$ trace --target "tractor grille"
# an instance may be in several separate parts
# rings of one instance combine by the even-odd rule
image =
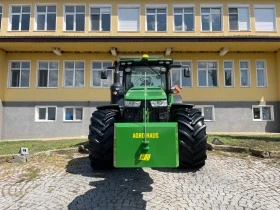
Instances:
[[[140,107],[124,107],[123,116],[124,121],[127,122],[142,122],[144,121],[143,116],[144,106],[144,102],[143,100]],[[168,107],[151,107],[149,101],[147,104],[147,108],[149,112],[149,122],[167,122],[169,118],[168,109]]]

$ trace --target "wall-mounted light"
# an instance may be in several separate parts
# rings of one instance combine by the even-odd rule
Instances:
[[[225,47],[223,48],[221,48],[219,52],[219,55],[222,56],[226,55],[229,51],[229,49]]]
[[[117,56],[117,49],[113,47],[111,49],[111,53],[113,56]]]
[[[171,54],[172,50],[171,48],[166,48],[165,51],[165,55],[167,55],[167,56]]]
[[[59,49],[61,48],[53,48],[52,50],[54,54],[58,55],[59,56],[63,55],[62,54],[61,50]]]

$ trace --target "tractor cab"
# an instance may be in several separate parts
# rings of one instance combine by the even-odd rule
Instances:
[[[117,104],[123,108],[129,100],[131,104],[134,100],[140,99],[145,100],[143,99],[149,100],[153,98],[159,100],[166,100],[169,98],[169,94],[171,90],[170,83],[170,69],[174,67],[181,67],[181,65],[173,65],[173,59],[153,58],[149,58],[149,56],[145,54],[140,58],[129,58],[123,59],[115,62],[113,67],[109,67],[109,69],[114,69],[114,82],[111,87],[111,104]],[[104,70],[101,75],[102,80],[107,78],[107,70]],[[148,97],[152,94],[152,98]],[[138,102],[134,102],[137,104]]]
[[[143,55],[143,58],[132,58],[122,59],[118,62],[115,62],[114,67],[110,67],[115,70],[114,72],[114,82],[111,87],[111,104],[118,104],[120,107],[124,117],[123,116],[125,122],[143,122],[145,117],[143,110],[148,110],[148,114],[146,119],[150,122],[166,122],[169,120],[168,109],[168,102],[170,91],[169,71],[173,66],[173,60],[169,59],[151,58],[147,55]]]
[[[172,63],[173,63],[171,59],[150,59],[146,54],[140,59],[124,59],[120,60],[120,71],[123,72],[123,83],[125,87],[126,93],[130,88],[147,86],[150,87],[159,87],[166,91],[168,88],[168,82],[167,75],[168,77],[168,72]]]

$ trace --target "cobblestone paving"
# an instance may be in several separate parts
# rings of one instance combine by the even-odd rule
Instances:
[[[92,171],[89,165],[87,156],[75,154],[74,159],[68,159],[69,157],[60,155],[45,157],[32,158],[28,163],[18,164],[4,163],[0,164],[0,209],[98,209],[102,210],[117,209],[131,210],[136,209],[167,210],[188,209],[203,209],[242,210],[259,209],[272,210],[280,209],[280,170],[263,163],[263,159],[249,160],[223,156],[215,154],[209,154],[206,166],[197,171],[185,171],[177,169],[117,169],[106,171]]]

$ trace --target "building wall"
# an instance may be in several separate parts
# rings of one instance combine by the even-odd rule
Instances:
[[[173,60],[185,60],[192,61],[192,76],[193,84],[191,88],[183,88],[181,94],[184,101],[258,101],[262,100],[267,101],[279,101],[279,86],[277,80],[278,74],[277,72],[276,53],[230,53],[223,57],[217,55],[213,53],[193,53],[191,54],[172,54]],[[117,58],[108,54],[99,54],[95,55],[89,54],[68,54],[60,56],[56,56],[52,54],[24,53],[9,53],[7,56],[7,61],[26,60],[31,61],[30,88],[8,88],[9,69],[7,64],[3,70],[3,74],[4,90],[5,94],[2,100],[7,102],[16,101],[96,101],[110,101],[110,96],[109,88],[95,88],[90,87],[91,73],[91,61],[95,60],[100,61],[108,60],[113,62]],[[37,88],[37,61],[51,60],[59,61],[59,84],[58,88]],[[85,88],[64,88],[63,83],[64,61],[80,60],[85,62]],[[197,61],[218,61],[219,67],[218,66],[219,87],[198,87]],[[256,80],[256,60],[265,60],[267,65],[267,73],[268,83],[267,87],[257,87]],[[230,60],[234,62],[235,79],[235,83],[234,87],[224,87],[223,61]],[[239,60],[248,60],[250,63],[250,70],[251,86],[245,88],[240,86]]]
[[[109,103],[110,99],[110,92],[109,88],[94,88],[90,87],[91,69],[91,60],[114,60],[118,58],[107,54],[65,54],[61,56],[57,56],[47,53],[8,53],[6,57],[6,64],[3,69],[4,93],[2,139],[63,137],[72,136],[86,136],[88,133],[88,126],[90,123],[90,117],[96,106]],[[192,75],[193,85],[182,89],[181,96],[186,103],[192,103],[198,105],[210,105],[214,106],[215,121],[206,121],[208,132],[280,132],[279,105],[279,97],[278,72],[277,53],[230,53],[222,57],[214,53],[189,53],[187,54],[172,54],[173,60],[185,60],[192,61]],[[8,88],[9,68],[8,62],[12,60],[27,60],[31,61],[30,88]],[[59,84],[58,88],[37,88],[37,60],[54,60],[59,61]],[[63,62],[70,60],[81,60],[85,61],[85,88],[63,88],[64,67]],[[197,62],[207,60],[218,61],[219,67],[218,66],[219,87],[198,87],[198,83]],[[274,121],[253,121],[252,106],[262,104],[273,105],[274,115]],[[36,122],[35,117],[35,106],[57,106],[57,119],[53,122]],[[83,120],[80,122],[63,122],[63,108],[67,106],[83,106]],[[256,60],[265,60],[267,65],[267,73],[268,83],[267,87],[259,88],[256,83]],[[239,60],[249,60],[250,64],[250,68],[251,86],[246,88],[240,87],[240,81]],[[223,61],[230,60],[234,62],[235,83],[234,87],[224,87]]]
[[[88,129],[92,112],[95,111],[97,106],[106,104],[109,102],[100,102],[98,103],[88,102],[4,102],[3,120],[4,119],[2,139],[25,139],[44,138],[67,137],[84,137],[88,135]],[[265,104],[274,106],[274,121],[253,121],[252,109],[252,105],[258,105],[257,103],[251,102],[204,102],[198,101],[200,102],[191,102],[197,105],[195,106],[206,105],[214,105],[214,111],[215,121],[205,121],[207,128],[207,132],[280,132],[280,124],[279,113],[280,107],[279,102],[268,102]],[[55,121],[51,122],[35,122],[35,106],[57,106],[57,117]],[[63,121],[63,108],[66,106],[79,106],[83,107],[83,120],[80,122],[67,122]]]
[[[190,102],[199,107],[199,105],[214,105],[214,110],[215,121],[205,121],[206,126],[208,132],[271,132],[275,133],[280,132],[280,117],[279,109],[280,111],[280,106],[279,102],[269,102],[271,101],[266,102],[266,105],[272,105],[274,108],[274,121],[253,121],[253,117],[252,108],[253,105],[259,105],[259,102],[245,102],[241,101],[229,102],[198,102]]]
[[[6,70],[7,68],[5,64],[6,64],[6,61],[5,56],[6,56],[4,51],[0,50],[0,138],[1,140],[2,132],[3,116],[3,104],[2,106],[4,95],[4,87],[6,75],[4,75],[8,72]]]
[[[158,0],[150,1],[146,0],[142,0],[140,4],[138,0],[133,0],[129,1],[125,0],[117,1],[106,1],[98,0],[94,1],[86,0],[78,2],[71,0],[65,0],[56,2],[57,10],[57,27],[55,35],[52,31],[46,32],[34,31],[35,11],[35,5],[41,3],[40,1],[26,0],[23,2],[20,0],[14,0],[12,4],[27,4],[31,5],[31,13],[30,30],[27,32],[7,32],[8,27],[9,7],[11,4],[9,1],[4,1],[0,2],[4,9],[3,18],[2,29],[0,33],[1,36],[9,36],[30,35],[32,34],[38,36],[55,36],[53,35],[62,36],[60,35],[67,36],[106,36],[110,35],[117,36],[158,36],[166,35],[171,36],[221,36],[251,35],[255,33],[259,36],[272,36],[279,35],[279,29],[277,33],[273,32],[255,32],[254,5],[259,4],[274,4],[278,9],[280,6],[280,2],[275,0],[269,0],[264,2],[263,0],[256,0],[253,2],[249,0],[240,1],[242,0],[235,1],[221,0],[217,2],[205,0],[195,1],[188,1],[178,0],[174,2]],[[93,32],[89,31],[90,20],[89,19],[89,4],[112,4],[112,16],[111,20],[112,24],[112,28],[111,32]],[[195,32],[185,33],[173,32],[173,4],[190,4],[195,5]],[[77,4],[86,6],[86,14],[85,25],[86,29],[84,33],[76,32],[67,32],[63,31],[63,9],[65,4]],[[204,4],[212,4],[216,5],[218,4],[223,6],[223,31],[219,32],[201,32],[200,6]],[[140,32],[118,32],[118,4],[135,4],[140,5]],[[146,13],[145,8],[145,4],[167,4],[167,32],[145,32],[145,17]],[[250,23],[251,27],[250,31],[240,32],[228,31],[228,4],[245,4],[250,5]],[[277,28],[280,29],[279,13],[279,9],[276,12],[277,22]],[[54,1],[50,0],[45,0],[43,4],[54,4]]]
[[[208,131],[237,132],[280,132],[280,115],[279,111],[280,95],[280,51],[276,52],[280,47],[278,41],[257,42],[257,37],[278,37],[280,33],[280,2],[275,0],[257,0],[253,1],[247,0],[242,0],[233,1],[223,0],[216,2],[206,0],[192,1],[178,0],[174,2],[156,0],[152,2],[147,0],[139,1],[135,0],[107,1],[97,0],[93,2],[89,0],[78,2],[71,0],[57,1],[56,31],[36,31],[34,26],[36,5],[42,2],[31,0],[14,0],[12,3],[8,1],[0,1],[3,11],[3,15],[0,33],[0,38],[10,37],[19,38],[16,42],[0,42],[0,49],[6,50],[0,53],[0,139],[82,136],[87,135],[89,122],[92,111],[99,105],[109,103],[110,99],[110,88],[91,88],[91,61],[115,61],[121,57],[140,56],[144,53],[149,53],[150,56],[172,58],[176,61],[192,61],[192,87],[184,87],[181,92],[181,96],[186,103],[192,103],[200,105],[213,105],[215,114],[215,121],[206,121]],[[169,37],[209,37],[209,42],[170,41],[166,44],[164,39],[152,42],[136,42],[120,41],[116,43],[104,40],[98,43],[93,40],[89,42],[77,40],[72,43],[66,40],[50,42],[43,39],[39,43],[23,40],[31,36],[42,37],[50,36],[60,38],[87,37],[91,38],[98,37],[156,37],[160,38]],[[90,4],[111,4],[112,8],[111,25],[111,32],[94,32],[89,30],[90,22],[89,8]],[[86,6],[85,31],[81,32],[69,31],[63,31],[63,10],[65,4],[77,4]],[[140,5],[140,27],[138,32],[130,32],[118,31],[118,7],[122,4],[135,4]],[[190,32],[180,32],[172,30],[174,21],[173,8],[174,4],[189,4],[195,6],[195,30]],[[167,4],[167,30],[163,32],[146,32],[146,4]],[[9,78],[9,61],[31,61],[30,88],[10,88],[8,84]],[[59,61],[59,82],[57,88],[37,88],[37,81],[38,75],[37,70],[38,61]],[[250,31],[229,31],[228,8],[229,4],[247,4],[250,8]],[[81,88],[63,88],[64,70],[64,61],[85,61],[85,86]],[[223,10],[222,21],[222,30],[217,32],[209,31],[201,31],[201,21],[200,6],[205,5],[222,5]],[[31,4],[30,30],[26,31],[8,31],[10,5],[16,5]],[[254,7],[261,4],[275,5],[276,17],[276,31],[255,31]],[[217,87],[198,87],[198,65],[198,61],[218,61],[218,79],[219,83]],[[57,106],[57,119],[52,122],[35,122],[35,106]],[[274,121],[253,121],[252,105],[272,105],[274,112]],[[83,120],[79,122],[63,122],[63,108],[67,106],[83,106]],[[223,61],[233,61],[235,78],[233,87],[224,87]],[[240,73],[239,64],[240,60],[248,60],[250,64],[250,87],[240,87]],[[257,87],[256,60],[264,60],[266,64],[266,74],[268,82],[266,87]],[[256,37],[255,41],[223,42],[211,42],[212,37],[220,38],[227,37]],[[54,47],[62,49],[62,56],[57,56],[51,51]],[[219,56],[219,50],[225,47],[230,50],[225,56]],[[113,47],[117,47],[118,56],[112,56],[109,50]],[[163,56],[167,47],[172,49],[172,54],[168,56]],[[54,4],[53,0],[44,0],[43,5]]]
[[[66,137],[76,137],[87,136],[89,131],[88,130],[91,115],[97,105],[101,105],[98,103],[93,104],[89,102],[4,102],[4,111],[3,118],[5,123],[3,125],[3,132],[2,139],[26,139],[43,138]],[[56,120],[51,122],[35,122],[35,107],[38,106],[49,106],[47,105],[57,106],[57,113]],[[63,106],[79,106],[83,107],[83,121],[79,122],[67,122],[63,121]]]

